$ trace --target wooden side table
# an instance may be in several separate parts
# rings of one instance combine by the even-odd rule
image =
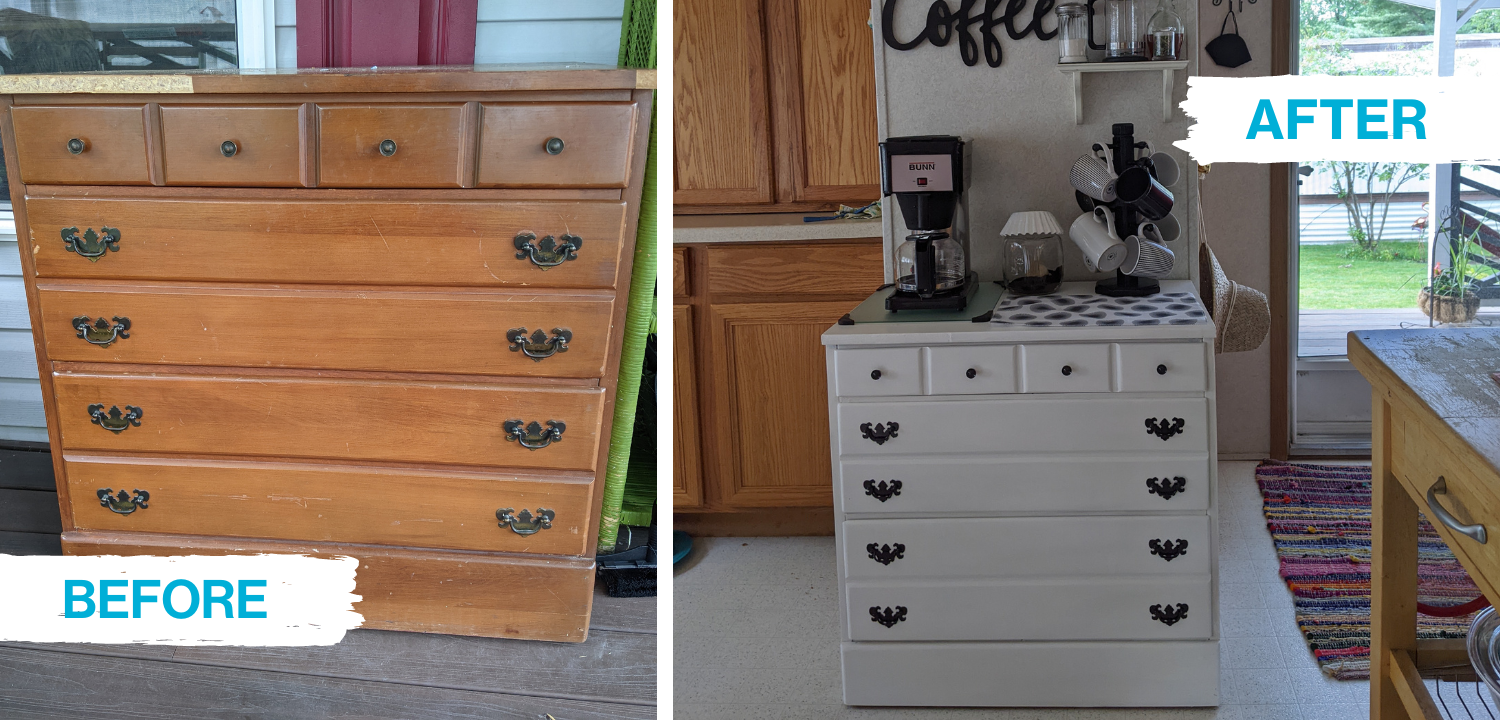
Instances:
[[[1371,719],[1442,718],[1422,681],[1421,670],[1468,663],[1462,640],[1417,641],[1417,512],[1423,511],[1487,598],[1496,601],[1500,576],[1500,480],[1500,385],[1490,376],[1500,369],[1500,331],[1487,329],[1351,331],[1348,342],[1348,358],[1372,385],[1372,569]]]

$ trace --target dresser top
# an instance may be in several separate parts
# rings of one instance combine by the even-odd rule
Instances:
[[[655,89],[656,70],[618,68],[613,66],[574,63],[570,64],[511,64],[407,67],[240,69],[167,72],[146,71],[132,72],[0,75],[0,94],[229,94],[371,92],[380,93]]]

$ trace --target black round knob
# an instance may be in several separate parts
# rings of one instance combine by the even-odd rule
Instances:
[[[1072,369],[1070,365],[1066,365],[1062,367],[1061,372],[1064,376],[1070,376],[1072,373]]]
[[[1167,371],[1167,367],[1163,364],[1159,364],[1156,368],[1157,375],[1165,375]]]
[[[967,378],[972,379],[977,376],[977,370],[974,368],[967,369],[965,374]]]
[[[77,155],[82,153],[86,149],[85,142],[79,138],[73,138],[67,141],[66,147],[71,154]]]
[[[223,156],[227,158],[235,156],[238,151],[238,146],[233,140],[227,140],[221,143],[220,149]]]
[[[870,377],[874,380],[879,380],[882,374],[880,370],[876,369],[870,373]]]
[[[395,141],[390,139],[385,139],[379,144],[378,149],[383,156],[389,157],[394,155],[397,150],[397,145]]]
[[[549,139],[545,142],[544,147],[546,152],[551,155],[558,155],[564,150],[565,146],[563,141],[559,138],[554,137]]]

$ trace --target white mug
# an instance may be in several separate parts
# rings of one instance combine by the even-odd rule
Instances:
[[[1170,187],[1176,184],[1180,177],[1180,167],[1175,158],[1166,152],[1156,152],[1148,141],[1144,150],[1145,158],[1150,160],[1157,181],[1165,187]]]
[[[1091,213],[1081,215],[1070,225],[1069,236],[1081,250],[1086,264],[1091,271],[1108,272],[1116,270],[1123,263],[1126,253],[1126,248],[1116,232],[1112,215],[1106,208],[1098,207]]]
[[[1119,269],[1127,275],[1150,278],[1164,278],[1170,273],[1175,263],[1174,253],[1166,247],[1143,237],[1133,235],[1126,239],[1125,244],[1127,249],[1126,258]]]

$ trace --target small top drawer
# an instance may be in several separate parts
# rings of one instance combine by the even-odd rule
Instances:
[[[921,381],[919,370],[921,349],[913,347],[904,348],[846,349],[837,350],[834,357],[836,388],[837,395],[843,397],[917,395],[921,393]]]
[[[997,394],[1017,392],[1017,345],[996,345],[992,346],[941,346],[929,348],[929,393],[936,395],[967,394]]]
[[[1118,363],[1121,392],[1205,391],[1207,386],[1206,349],[1205,343],[1121,343],[1119,347]]]
[[[319,131],[319,184],[328,187],[407,187],[416,188],[461,187],[460,155],[465,132],[462,104],[434,105],[339,105],[318,107]]]
[[[1062,343],[1058,344],[1034,344],[1024,346],[1025,390],[1030,393],[1100,392],[1110,392],[1110,346],[1106,344],[1083,344]]]
[[[219,107],[162,106],[161,112],[166,185],[247,186],[287,187],[300,185],[300,151],[299,112],[297,106]]]
[[[482,187],[624,187],[628,184],[630,154],[636,108],[634,103],[619,104],[575,104],[527,105],[485,104],[481,106],[481,133],[477,184]]]
[[[143,106],[43,107],[12,107],[12,116],[16,137],[16,154],[23,181],[30,184],[75,184],[148,185],[150,181],[146,150]]]

